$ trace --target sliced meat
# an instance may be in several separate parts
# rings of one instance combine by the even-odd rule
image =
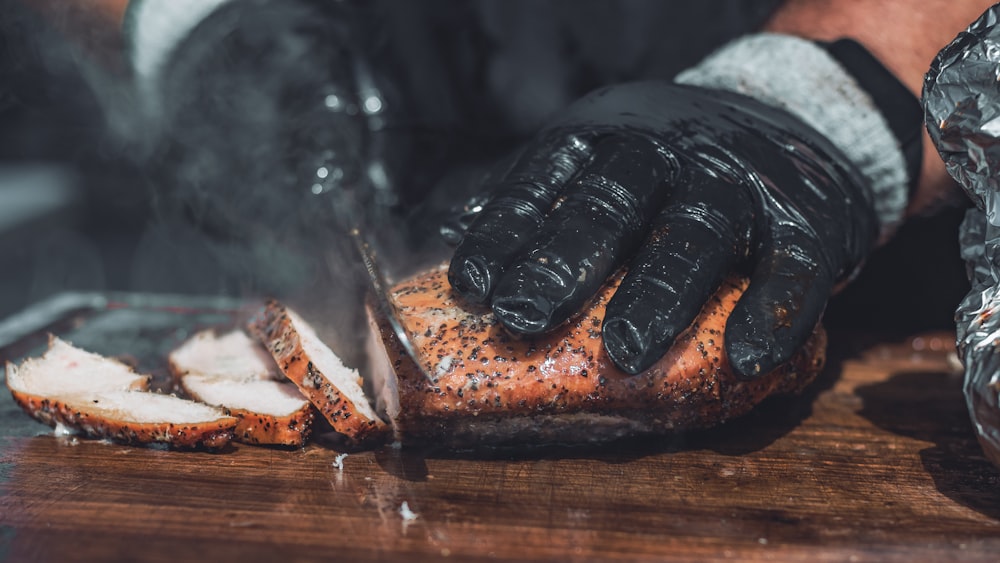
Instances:
[[[376,328],[387,352],[383,360],[390,369],[372,370],[391,379],[374,383],[402,441],[426,441],[454,445],[559,442],[597,442],[628,435],[713,426],[743,414],[772,394],[799,391],[820,372],[825,360],[825,334],[820,327],[789,363],[751,381],[738,381],[731,372],[723,347],[725,321],[745,287],[745,281],[726,281],[704,307],[700,315],[660,361],[640,375],[629,375],[616,369],[602,348],[601,328],[605,307],[618,282],[609,284],[583,313],[547,336],[517,339],[503,329],[489,310],[462,302],[450,289],[443,266],[395,286],[390,292],[424,369],[436,379],[431,384],[404,352],[383,321]]]
[[[310,433],[314,416],[313,407],[293,383],[283,376],[265,348],[242,331],[235,330],[219,336],[212,330],[197,333],[169,355],[169,366],[182,390],[193,399],[219,407],[239,420],[234,432],[234,439],[249,444],[299,446],[304,445]]]
[[[349,442],[357,444],[386,438],[390,427],[376,414],[363,390],[363,383],[358,371],[346,367],[330,348],[323,343],[312,328],[297,313],[272,300],[251,324],[251,330],[265,346],[285,376],[297,385],[300,390],[329,422],[334,430],[346,437]]]
[[[81,350],[57,338],[51,338],[48,351],[40,358],[26,360],[18,367],[8,361],[6,381],[14,399],[29,415],[51,426],[62,425],[94,438],[105,438],[129,444],[161,443],[176,447],[195,447],[218,448],[228,444],[238,419],[226,415],[221,409],[175,397],[148,392],[148,377],[134,372],[131,368],[117,361]]]

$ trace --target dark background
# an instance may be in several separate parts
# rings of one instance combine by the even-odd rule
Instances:
[[[238,272],[224,266],[205,250],[197,232],[171,226],[157,212],[155,194],[142,167],[134,163],[129,144],[116,134],[109,109],[128,100],[117,96],[117,85],[84,53],[22,8],[18,0],[0,0],[0,264],[0,318],[58,292],[70,290],[112,290],[234,295],[246,290]],[[506,102],[505,110],[521,116],[526,130],[577,94],[599,84],[634,77],[671,77],[726,40],[759,24],[775,3],[712,0],[703,2],[551,2],[480,2],[480,24],[501,47],[489,74]],[[950,209],[933,218],[914,221],[902,228],[894,240],[874,253],[861,277],[830,305],[826,318],[829,325],[862,330],[951,328],[953,309],[968,288],[958,255],[957,228],[963,210]],[[523,82],[517,74],[528,72],[555,77],[551,82]],[[519,85],[504,95],[504,86]],[[550,31],[558,27],[557,42]]]

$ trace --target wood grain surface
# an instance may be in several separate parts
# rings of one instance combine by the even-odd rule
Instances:
[[[55,437],[43,426],[33,424],[31,432],[7,431],[25,417],[9,409],[9,396],[0,400],[0,557],[13,561],[408,561],[534,561],[791,560],[832,561],[997,560],[1000,552],[1000,474],[985,460],[973,435],[960,390],[961,378],[949,357],[952,334],[921,335],[918,339],[875,339],[833,333],[830,366],[802,397],[771,399],[750,415],[717,429],[673,436],[658,442],[625,443],[601,449],[463,453],[398,449],[349,452],[337,469],[338,449],[326,441],[295,450],[235,446],[220,453],[161,451]],[[416,518],[403,518],[407,507]]]

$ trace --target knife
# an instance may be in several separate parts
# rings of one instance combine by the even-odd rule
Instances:
[[[401,346],[430,384],[435,385],[436,380],[426,369],[419,359],[414,346],[400,320],[401,317],[396,306],[389,297],[389,286],[384,273],[378,263],[377,253],[373,250],[372,245],[364,237],[359,228],[354,228],[349,232],[369,277],[371,291],[378,307],[378,312],[384,316]]]

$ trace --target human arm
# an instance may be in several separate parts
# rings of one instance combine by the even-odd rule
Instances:
[[[924,76],[937,53],[982,13],[993,4],[993,0],[881,0],[875,3],[856,0],[787,0],[765,25],[765,31],[787,34],[820,41],[832,41],[842,37],[851,37],[863,45],[916,96],[920,96]],[[929,212],[958,191],[946,172],[941,159],[924,131],[922,149],[923,157],[919,180],[906,211],[907,216],[919,215]]]
[[[730,363],[738,374],[751,378],[789,358],[821,316],[831,292],[850,279],[880,235],[884,240],[905,215],[929,206],[910,203],[911,184],[930,198],[945,192],[943,179],[917,172],[920,161],[905,151],[904,140],[920,141],[922,119],[911,74],[901,84],[871,55],[859,66],[807,39],[809,15],[818,26],[829,24],[819,3],[807,5],[797,18],[787,15],[800,4],[792,1],[773,17],[770,32],[786,17],[804,29],[797,36],[761,35],[731,43],[679,78],[698,90],[662,85],[626,85],[603,90],[574,105],[525,150],[518,165],[492,187],[497,193],[457,250],[451,266],[451,284],[470,299],[488,302],[502,322],[515,332],[534,333],[548,330],[571,316],[601,282],[634,255],[625,281],[609,306],[602,330],[607,353],[619,367],[634,374],[653,363],[690,321],[724,275],[733,269],[750,277],[752,285],[731,316],[724,336]],[[820,38],[866,38],[852,32],[869,4],[842,2],[826,6],[845,26]],[[618,168],[609,165],[608,140],[623,134],[654,141],[649,149],[621,143]],[[925,38],[920,27],[900,27],[900,49]],[[887,117],[897,104],[909,106],[902,124]],[[710,189],[703,178],[723,179],[724,189]],[[975,14],[954,29],[942,33],[950,40]],[[724,123],[745,123],[742,131],[732,132]],[[940,45],[934,44],[916,84]],[[766,118],[760,104],[779,111]]]

